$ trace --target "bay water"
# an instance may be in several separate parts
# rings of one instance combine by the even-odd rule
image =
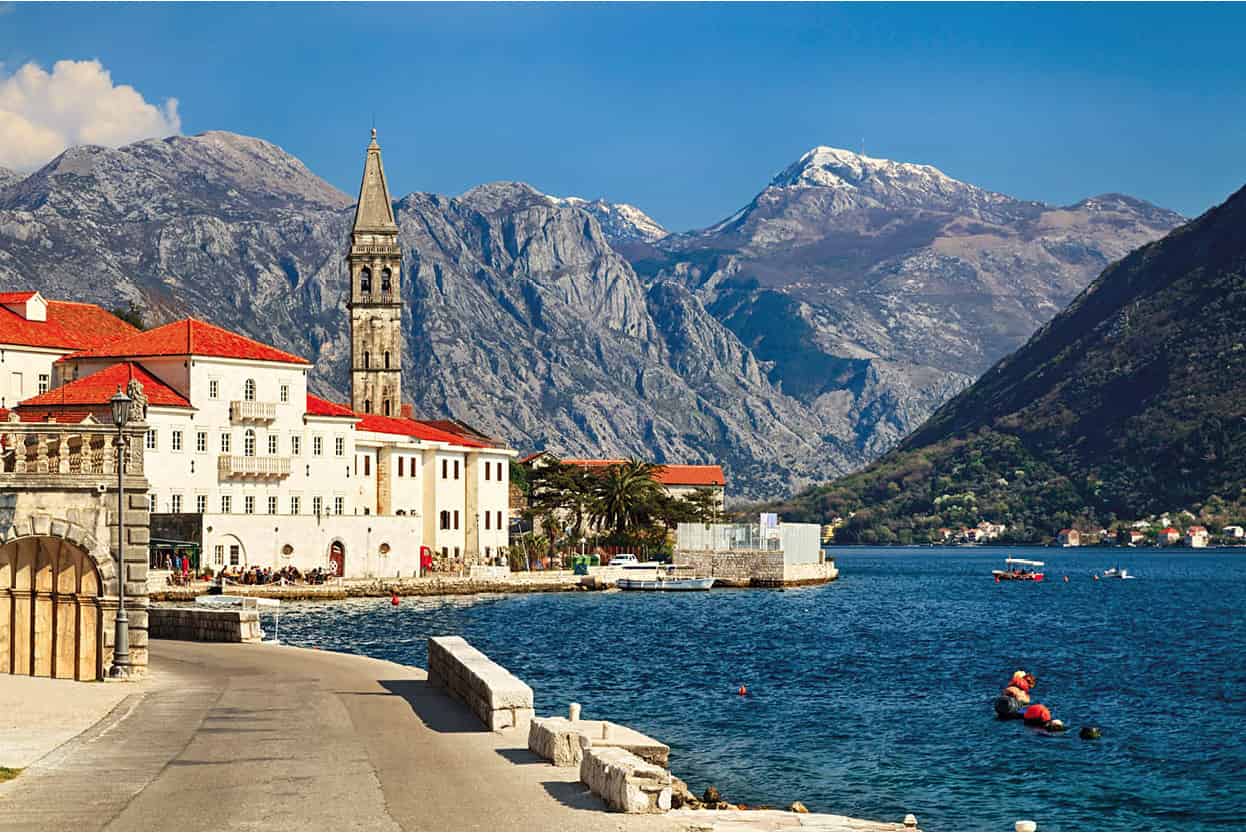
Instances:
[[[1009,830],[1016,819],[1035,819],[1044,830],[1208,830],[1246,827],[1246,549],[1212,550],[979,548],[846,548],[835,551],[842,579],[829,585],[781,590],[717,590],[701,593],[552,593],[403,599],[397,608],[386,599],[286,604],[281,619],[282,641],[425,666],[427,637],[458,633],[535,688],[538,715],[563,714],[572,700],[583,704],[584,716],[628,724],[672,746],[671,769],[698,793],[711,783],[730,801],[784,807],[798,799],[812,810],[895,822],[911,811],[925,830]],[[1057,736],[994,718],[991,703],[1017,668],[1038,675],[1034,697],[1071,728]],[[990,574],[1008,554],[1046,561],[1047,581],[995,583]],[[1139,577],[1132,581],[1094,581],[1091,575],[1119,562]],[[1099,741],[1080,740],[1081,725],[1101,727]]]

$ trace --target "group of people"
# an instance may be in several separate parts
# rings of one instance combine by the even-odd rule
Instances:
[[[322,585],[332,574],[319,567],[303,572],[291,565],[276,570],[269,567],[254,566],[244,569],[234,566],[228,566],[222,570],[220,575],[223,583],[227,581],[233,584],[250,585],[291,584],[298,583]]]
[[[995,701],[994,708],[998,718],[1005,720],[1022,719],[1026,725],[1038,727],[1053,732],[1063,732],[1066,728],[1062,721],[1052,718],[1050,710],[1042,703],[1031,703],[1031,691],[1035,688],[1037,681],[1035,676],[1022,670],[1017,670],[1013,675],[1009,682]]]

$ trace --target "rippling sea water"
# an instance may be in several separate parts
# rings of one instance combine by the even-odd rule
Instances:
[[[458,633],[534,687],[538,714],[565,713],[567,702],[580,701],[586,714],[631,725],[671,745],[673,770],[698,792],[712,782],[732,801],[783,806],[798,798],[812,810],[894,821],[913,811],[924,829],[1009,829],[1016,818],[1036,819],[1043,830],[1246,829],[1246,550],[1220,551],[845,548],[836,553],[843,577],[832,585],[790,590],[720,590],[692,594],[584,593],[404,599],[395,609],[387,599],[286,605],[281,622],[282,641],[424,665],[427,636]],[[1018,667],[1038,674],[1037,698],[1072,728],[1058,737],[994,719],[990,702]],[[989,573],[1008,553],[1047,561],[1048,582],[994,584]],[[1119,562],[1140,577],[1134,581],[1091,581],[1090,574]],[[1094,743],[1077,738],[1080,724],[1098,724],[1104,735]]]

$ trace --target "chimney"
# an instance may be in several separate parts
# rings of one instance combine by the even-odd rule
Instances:
[[[401,417],[410,420],[414,419],[413,405],[409,403],[402,403],[400,409]]]

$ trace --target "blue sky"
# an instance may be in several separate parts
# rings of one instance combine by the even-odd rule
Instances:
[[[548,193],[631,201],[674,230],[710,225],[745,204],[779,170],[815,144],[835,145],[889,158],[935,164],[952,176],[1023,198],[1065,203],[1108,190],[1129,193],[1193,216],[1246,183],[1246,6],[1218,5],[467,5],[0,4],[0,74],[9,75],[31,61],[49,70],[58,59],[98,59],[116,84],[130,84],[150,103],[176,98],[183,133],[222,129],[262,137],[289,150],[339,188],[354,193],[374,113],[393,190],[457,193],[483,181],[520,178]]]

